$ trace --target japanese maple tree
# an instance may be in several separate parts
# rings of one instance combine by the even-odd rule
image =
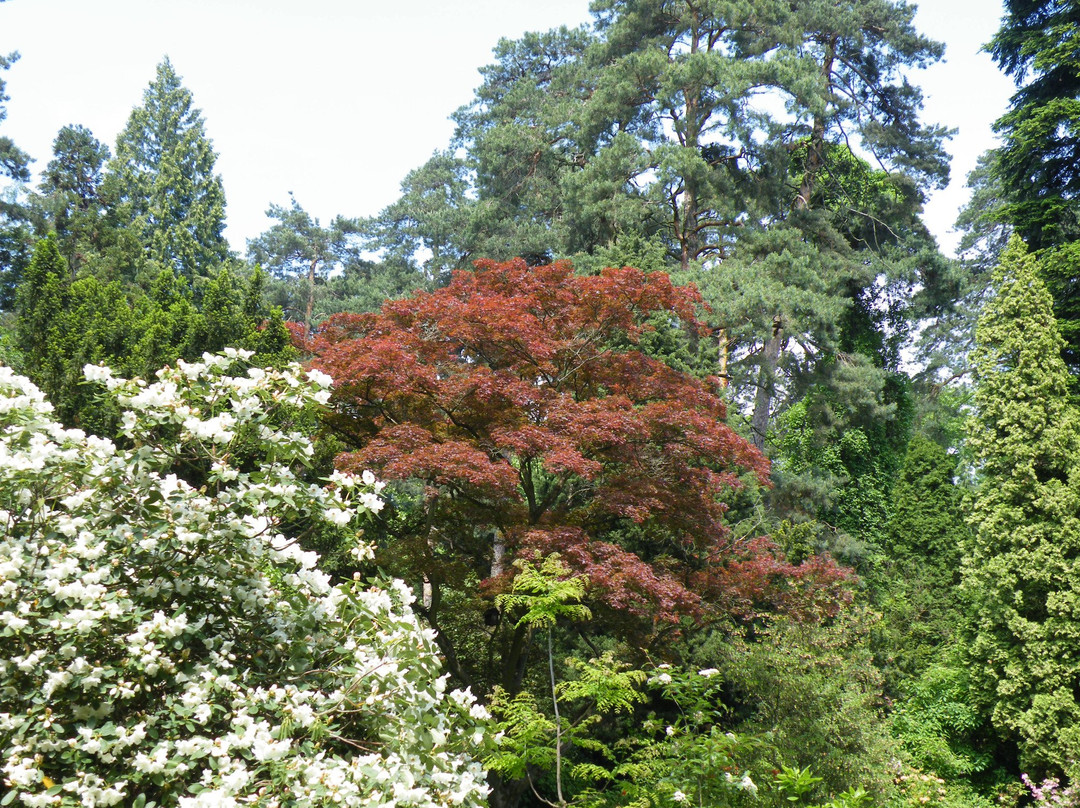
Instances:
[[[489,678],[513,690],[522,684],[524,629],[492,612],[493,594],[505,590],[515,572],[512,560],[559,553],[572,573],[586,577],[593,615],[617,634],[644,644],[682,619],[768,608],[802,608],[845,576],[832,562],[815,559],[797,567],[785,561],[766,537],[737,541],[725,520],[731,495],[745,484],[767,484],[768,460],[729,426],[716,379],[699,380],[637,350],[640,337],[659,320],[694,331],[700,298],[693,289],[675,287],[665,273],[611,268],[596,276],[577,276],[567,262],[531,268],[521,259],[505,263],[479,261],[474,272],[457,272],[447,288],[384,304],[381,313],[332,317],[310,343],[315,366],[336,378],[331,425],[352,448],[337,459],[343,470],[374,470],[382,479],[402,481],[395,501],[412,500],[386,523],[383,561],[424,588],[422,605],[452,670],[468,682],[483,655],[471,646],[467,666],[460,661],[452,625],[484,614],[506,630],[491,632],[490,660],[496,643],[503,643]]]

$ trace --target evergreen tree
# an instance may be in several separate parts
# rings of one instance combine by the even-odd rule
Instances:
[[[86,260],[86,252],[100,249],[105,210],[101,187],[104,179],[104,167],[110,156],[109,148],[95,138],[90,130],[80,125],[68,125],[60,130],[53,143],[53,158],[46,166],[39,188],[41,196],[37,200],[50,231],[56,233],[62,254],[67,258],[73,278]]]
[[[16,362],[51,398],[61,421],[100,435],[114,437],[118,426],[118,410],[101,406],[96,391],[84,383],[83,366],[104,362],[129,376],[147,378],[161,365],[200,359],[203,353],[234,346],[254,351],[253,362],[261,365],[280,364],[296,356],[279,310],[268,310],[262,303],[263,274],[259,271],[243,279],[224,267],[205,281],[201,307],[193,304],[191,287],[166,267],[157,275],[149,294],[115,280],[107,281],[91,274],[72,280],[54,235],[40,241],[18,291],[15,322]]]
[[[54,237],[48,237],[39,243],[19,285],[16,300],[16,310],[17,316],[15,334],[16,347],[21,351],[25,366],[36,368],[39,385],[48,391],[52,386],[45,380],[51,375],[48,358],[50,331],[55,320],[64,309],[65,303],[67,268]]]
[[[117,225],[135,230],[145,257],[189,280],[206,275],[230,255],[223,233],[225,225],[225,199],[221,178],[214,173],[216,156],[206,135],[201,112],[193,106],[192,92],[183,87],[168,58],[158,66],[156,77],[144,93],[142,106],[136,107],[117,140],[115,158],[110,162],[106,189]]]
[[[370,248],[381,251],[385,262],[410,268],[418,286],[426,280],[418,269],[420,264],[430,280],[448,282],[451,270],[468,267],[471,254],[471,201],[466,196],[469,186],[465,161],[450,153],[436,153],[424,165],[408,173],[401,184],[402,196],[378,215],[363,222]]]
[[[995,129],[1003,137],[997,169],[1007,199],[1007,216],[1034,251],[1080,237],[1080,219],[1077,204],[1080,194],[1080,76],[1075,67],[1075,51],[1080,39],[1076,3],[1057,0],[1005,0],[1005,16],[989,48],[1000,68],[1017,82],[1018,90],[1012,98],[1009,111],[996,122]]]
[[[0,134],[0,309],[8,309],[14,304],[14,290],[30,258],[30,243],[29,213],[20,200],[22,184],[30,179],[29,165],[30,157],[15,145],[9,137]],[[5,55],[0,54],[0,124],[4,121],[7,115],[5,103],[10,98],[6,93],[6,83],[2,77],[2,71],[7,70],[20,56],[16,53]]]
[[[968,244],[984,247],[984,260],[1002,246],[1010,231],[1018,232],[1042,260],[1061,334],[1065,341],[1064,359],[1072,374],[1080,374],[1080,290],[1075,280],[1076,251],[1069,246],[1080,239],[1080,99],[1080,75],[1076,71],[1074,54],[1080,39],[1080,20],[1075,3],[1046,0],[1005,0],[1002,24],[988,47],[999,66],[1018,85],[1007,112],[994,124],[1003,145],[988,154],[972,178],[976,193],[960,224],[969,228]]]
[[[289,313],[292,317],[303,322],[306,331],[310,331],[315,322],[333,312],[316,311],[317,286],[324,286],[330,272],[360,261],[359,248],[354,238],[360,227],[356,220],[338,216],[325,228],[301,206],[290,193],[290,207],[272,204],[266,212],[267,217],[278,222],[256,238],[248,241],[249,260],[264,267],[281,279],[297,281],[302,279],[303,288],[289,296],[297,298]]]
[[[960,560],[971,538],[961,508],[961,492],[954,481],[959,461],[939,445],[921,434],[915,434],[912,439],[890,498],[890,516],[886,528],[888,561],[886,565],[888,588],[882,599],[886,617],[882,647],[879,652],[890,685],[894,691],[907,681],[919,676],[938,656],[942,647],[954,637],[961,613],[957,589],[960,578]]]
[[[1054,323],[1051,297],[1037,270],[1037,263],[1016,236],[1004,253],[993,280],[994,293],[978,322],[973,360],[977,383],[970,443],[981,478],[970,519],[976,533],[963,569],[963,585],[970,602],[970,636],[967,643],[972,690],[1002,736],[1018,744],[1025,772],[1060,770],[1080,757],[1080,706],[1075,685],[1080,677],[1080,528],[1080,419],[1069,401],[1069,376],[1059,354],[1063,343]]]

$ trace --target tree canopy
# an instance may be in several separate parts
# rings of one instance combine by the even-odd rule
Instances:
[[[215,174],[216,155],[205,132],[205,124],[200,111],[194,107],[192,93],[184,87],[168,58],[157,66],[157,75],[144,92],[142,105],[134,109],[118,139],[105,184],[118,225],[135,230],[146,258],[188,280],[205,275],[229,256],[229,248],[223,234],[225,223],[225,200],[221,177]]]

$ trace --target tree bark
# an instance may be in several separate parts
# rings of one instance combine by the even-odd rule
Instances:
[[[751,422],[752,442],[756,448],[763,451],[770,420],[771,404],[775,383],[775,373],[782,345],[783,329],[781,317],[778,315],[773,318],[773,328],[771,338],[763,345],[754,409]]]

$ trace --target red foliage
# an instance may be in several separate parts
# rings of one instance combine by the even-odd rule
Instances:
[[[652,315],[664,315],[690,329],[699,328],[693,314],[700,301],[696,291],[674,286],[666,274],[612,268],[595,277],[578,277],[567,262],[532,268],[518,260],[506,263],[478,262],[476,272],[457,272],[447,288],[386,304],[379,314],[335,316],[309,342],[315,366],[335,377],[335,428],[356,447],[337,461],[347,470],[371,469],[385,478],[422,480],[433,508],[426,541],[460,557],[470,554],[482,578],[490,571],[492,530],[505,538],[510,552],[559,551],[572,568],[589,576],[592,596],[609,608],[656,622],[703,614],[707,601],[734,613],[747,613],[761,603],[796,612],[819,599],[834,600],[843,574],[828,561],[792,567],[763,543],[735,547],[724,521],[727,499],[745,475],[767,485],[768,461],[725,423],[725,404],[707,385],[633,349]]]
[[[305,353],[309,351],[309,335],[303,323],[287,320],[283,322],[290,336],[290,340],[293,346]]]

